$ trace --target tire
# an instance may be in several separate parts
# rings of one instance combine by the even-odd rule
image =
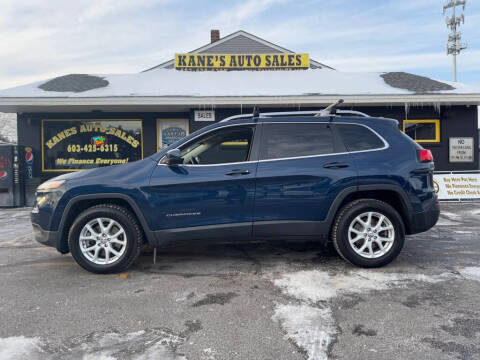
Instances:
[[[365,268],[374,268],[383,266],[393,261],[399,254],[403,247],[405,238],[405,229],[403,221],[400,215],[393,207],[386,203],[375,199],[360,199],[352,202],[343,207],[339,212],[334,222],[331,233],[332,242],[338,254],[345,260],[354,265]],[[377,224],[382,221],[380,225]]]
[[[140,254],[143,243],[143,233],[134,215],[124,207],[113,204],[101,204],[89,208],[78,215],[71,226],[68,238],[69,246],[72,256],[79,265],[88,271],[100,274],[122,272],[129,268]]]

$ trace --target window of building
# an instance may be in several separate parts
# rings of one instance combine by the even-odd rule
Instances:
[[[141,119],[43,119],[41,123],[42,129],[41,135],[42,139],[42,172],[60,172],[75,171],[111,165],[122,164],[138,160],[143,158],[143,136]]]
[[[274,124],[264,124],[261,145],[261,150],[260,159],[274,159],[304,156],[328,154],[335,153],[335,147],[333,135],[329,125],[324,123],[276,123]]]
[[[208,133],[201,137],[181,147],[181,153],[184,160],[184,164],[195,165],[205,165],[229,163],[243,162],[248,160],[253,137],[253,128],[250,126],[236,126],[221,129]]]
[[[384,142],[374,133],[369,129],[364,126],[351,124],[335,124],[335,126],[338,130],[343,141],[345,145],[349,151],[355,151],[370,150],[382,148],[385,146]]]
[[[440,142],[440,119],[428,119],[426,120],[404,120],[403,125],[403,131],[414,140],[421,143],[436,143]]]

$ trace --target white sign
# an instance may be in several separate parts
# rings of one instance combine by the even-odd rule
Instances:
[[[449,140],[449,162],[474,162],[473,153],[474,153],[473,148],[473,137],[450,137]]]
[[[194,110],[194,121],[215,121],[215,110]]]
[[[461,199],[473,199],[480,198],[480,173],[464,173],[452,174],[449,173],[445,174],[433,174],[434,188],[440,200]]]

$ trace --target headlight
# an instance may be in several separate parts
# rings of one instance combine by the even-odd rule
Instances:
[[[47,190],[55,189],[59,187],[65,183],[65,180],[54,180],[52,181],[48,181],[41,184],[37,189],[42,191]]]

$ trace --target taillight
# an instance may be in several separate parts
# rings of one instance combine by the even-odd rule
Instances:
[[[419,161],[422,162],[433,162],[433,156],[430,150],[425,149],[421,149],[419,152]]]

